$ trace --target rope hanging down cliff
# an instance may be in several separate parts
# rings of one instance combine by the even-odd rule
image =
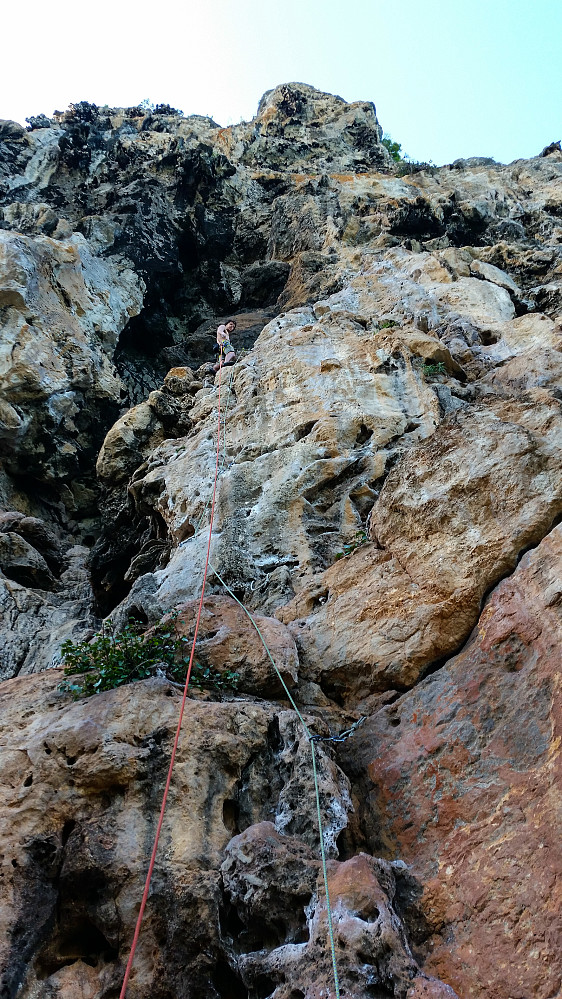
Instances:
[[[332,912],[329,893],[327,863],[324,844],[319,785],[317,769],[315,742],[322,738],[311,733],[283,678],[274,660],[270,650],[254,618],[244,605],[235,595],[213,566],[209,562],[209,568],[230,595],[242,609],[247,616],[258,635],[287,696],[303,728],[310,745],[311,753],[317,815],[319,831],[320,846],[326,902],[329,938],[336,995],[336,999],[340,999],[340,994],[334,941]],[[362,718],[347,732],[343,734],[344,738],[362,723]],[[328,738],[336,742],[333,736]]]
[[[336,999],[341,999],[336,959],[332,912],[329,893],[327,862],[324,843],[315,743],[320,738],[311,733],[276,664],[269,648],[253,616],[235,595],[210,562],[210,549],[214,517],[219,466],[221,423],[221,406],[222,354],[221,350],[219,365],[217,442],[216,449],[215,468],[206,558],[199,604],[191,650],[178,721],[159,818],[136,926],[119,999],[125,998],[150,887],[179,740],[193,663],[209,568],[247,616],[263,644],[268,657],[303,728],[310,745],[323,877],[326,900],[329,939]],[[227,412],[233,375],[232,371],[228,387]],[[194,537],[198,534],[202,519],[208,506],[207,502]],[[221,472],[226,460],[226,436]],[[359,722],[343,735],[349,735]]]
[[[215,506],[219,463],[220,441],[220,411],[221,391],[222,357],[221,352],[219,371],[218,400],[218,425],[214,480],[212,498],[209,530],[205,565],[195,628],[178,721],[157,828],[134,935],[120,994],[120,999],[125,999],[128,982],[132,968],[134,957],[152,878],[158,846],[179,740],[195,652],[195,648],[203,605],[209,562],[210,549]]]

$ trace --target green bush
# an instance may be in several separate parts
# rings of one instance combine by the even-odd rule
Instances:
[[[396,172],[399,177],[415,174],[423,171],[433,175],[440,169],[431,161],[418,161],[406,156],[400,160],[400,164]]]
[[[174,682],[184,683],[188,665],[191,639],[186,636],[179,636],[175,625],[177,614],[171,614],[167,620],[145,635],[137,624],[129,623],[119,632],[106,623],[91,641],[75,643],[68,639],[61,647],[61,656],[65,666],[64,674],[73,677],[73,682],[64,681],[59,688],[70,693],[76,698],[88,696],[155,675],[163,674]],[[234,690],[238,686],[239,676],[235,671],[230,670],[222,672],[194,661],[190,681],[193,686],[218,691]]]
[[[446,368],[444,362],[439,362],[435,364],[430,364],[424,363],[421,369],[422,373],[427,376],[434,376],[439,375],[446,374]]]
[[[343,551],[336,553],[335,558],[337,560],[342,558],[349,554],[368,541],[367,533],[362,530],[356,533],[353,540],[343,545]]]
[[[401,144],[393,141],[391,136],[387,133],[385,133],[382,139],[382,143],[388,151],[395,162],[400,162],[402,158],[401,155]]]

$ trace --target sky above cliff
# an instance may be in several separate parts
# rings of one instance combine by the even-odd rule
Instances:
[[[562,72],[558,49],[562,30],[561,0],[400,0],[358,0],[346,6],[338,0],[206,0],[205,5],[162,0],[132,4],[98,0],[95,7],[58,0],[46,4],[33,0],[23,25],[21,6],[13,4],[2,14],[4,44],[0,69],[0,117],[24,121],[27,116],[59,110],[81,100],[114,106],[136,105],[144,98],[177,106],[185,112],[211,115],[221,126],[252,118],[262,93],[282,82],[301,81],[352,100],[373,100],[382,126],[413,157],[441,164],[462,156],[489,155],[503,162],[538,154],[547,143],[562,138]]]

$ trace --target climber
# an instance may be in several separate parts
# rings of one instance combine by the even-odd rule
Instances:
[[[225,323],[218,326],[216,335],[217,345],[215,349],[219,351],[219,357],[224,357],[223,366],[234,364],[236,359],[235,351],[230,341],[230,336],[236,327],[236,322],[233,320],[229,320]],[[220,359],[214,366],[214,372],[218,371],[220,366]]]

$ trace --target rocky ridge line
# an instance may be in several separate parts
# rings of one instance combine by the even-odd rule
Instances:
[[[560,335],[560,154],[555,144],[540,157],[504,166],[477,159],[400,177],[388,160],[372,104],[351,105],[302,85],[285,85],[264,96],[254,122],[223,130],[207,119],[80,107],[30,132],[6,125],[2,213],[8,265],[2,312],[11,346],[4,363],[8,420],[2,584],[16,639],[5,644],[4,676],[40,670],[67,634],[86,635],[101,612],[151,625],[173,606],[189,634],[205,538],[194,536],[212,481],[217,390],[202,359],[213,320],[237,312],[246,353],[233,370],[212,560],[236,594],[259,614],[302,709],[326,735],[367,719],[342,746],[322,743],[322,788],[342,980],[348,996],[442,997],[474,993],[499,999],[530,993],[550,999],[560,979],[556,930],[556,845],[549,836],[558,794],[556,680],[560,643]],[[236,606],[211,579],[199,654],[213,667],[239,669],[241,698],[192,699],[188,733],[131,995],[316,999],[330,987],[307,749]],[[149,681],[69,706],[56,673],[7,680],[9,742],[7,816],[16,810],[22,824],[7,850],[5,987],[10,995],[113,996],[130,932],[177,693],[166,681]],[[74,575],[64,571],[64,546],[96,539],[100,501],[105,525],[88,560],[96,605],[83,568],[87,547],[72,547]],[[54,336],[54,355],[38,374],[18,345]],[[91,469],[101,426],[128,393],[139,401],[112,426]],[[194,915],[205,925],[205,941],[192,929]]]

